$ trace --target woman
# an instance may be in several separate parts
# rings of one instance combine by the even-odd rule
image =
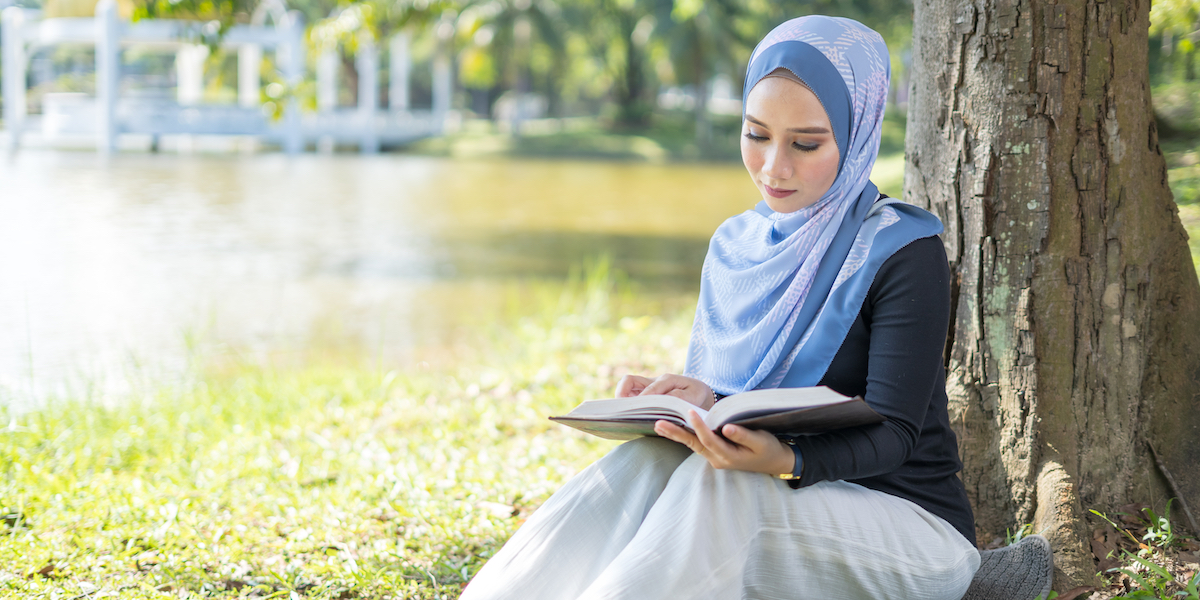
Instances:
[[[847,395],[861,394],[886,422],[783,442],[770,434],[727,425],[719,437],[692,412],[689,422],[695,433],[660,420],[655,427],[660,436],[625,443],[570,481],[542,507],[484,567],[464,593],[463,599],[490,598],[962,598],[979,563],[970,508],[956,473],[961,468],[955,437],[948,424],[942,355],[949,315],[948,270],[937,219],[928,213],[881,196],[868,178],[878,151],[889,73],[887,49],[879,35],[853,20],[813,16],[795,19],[775,28],[752,53],[744,91],[743,160],[763,199],[753,210],[727,220],[714,234],[705,264],[685,375],[624,378],[618,385],[618,396],[668,392],[706,409],[724,395],[757,388],[826,385]]]

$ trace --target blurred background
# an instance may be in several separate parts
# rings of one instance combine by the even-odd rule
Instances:
[[[737,156],[742,76],[753,43],[782,20],[811,13],[851,16],[880,31],[891,49],[892,83],[882,149],[873,178],[885,193],[901,195],[913,6],[886,0],[494,0],[484,1],[184,0],[1,0],[4,91],[0,162],[0,405],[20,411],[54,398],[104,401],[184,376],[195,362],[226,354],[301,362],[317,351],[407,367],[455,361],[456,345],[486,324],[530,311],[587,272],[603,271],[640,315],[690,310],[709,235],[723,219],[753,206],[757,199]],[[1172,187],[1189,232],[1200,226],[1200,0],[1155,1],[1149,51],[1153,96]]]

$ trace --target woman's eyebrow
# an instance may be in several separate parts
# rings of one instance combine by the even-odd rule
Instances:
[[[829,134],[830,132],[827,128],[821,127],[802,127],[800,128],[790,128],[786,130],[789,132],[807,134]],[[765,128],[770,129],[768,125],[752,116],[747,114],[745,117],[746,120]]]

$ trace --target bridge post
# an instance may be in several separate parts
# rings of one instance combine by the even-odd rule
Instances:
[[[27,109],[26,102],[26,67],[25,46],[23,31],[25,19],[23,9],[19,7],[9,7],[0,12],[0,33],[2,45],[0,52],[3,68],[2,90],[4,123],[8,133],[8,145],[10,150],[16,150],[19,145],[19,140],[24,124]]]
[[[200,104],[203,98],[203,82],[204,64],[210,52],[208,46],[200,44],[188,44],[179,48],[176,55],[177,85],[177,100],[179,104],[187,106]]]
[[[119,95],[120,69],[120,24],[118,20],[117,4],[115,0],[99,0],[95,10],[96,42],[95,50],[96,74],[97,146],[98,151],[103,154],[109,154],[116,151],[119,128],[116,109]]]
[[[377,130],[376,115],[378,107],[379,85],[378,76],[379,62],[378,51],[373,34],[365,30],[358,35],[358,51],[356,55],[356,69],[358,73],[358,116],[362,128],[360,146],[360,153],[373,154],[379,152],[379,143]]]
[[[390,41],[389,52],[389,98],[388,107],[391,112],[395,113],[409,110],[410,98],[409,84],[410,80],[411,58],[409,49],[411,34],[407,31],[401,31],[393,36]]]
[[[299,11],[293,10],[287,13],[286,23],[288,41],[278,48],[279,59],[290,94],[286,104],[284,116],[284,137],[283,146],[286,153],[295,154],[303,151],[304,143],[298,101],[295,94],[302,78],[305,66],[303,17]]]
[[[451,69],[450,48],[455,26],[444,18],[436,30],[438,41],[432,67],[432,110],[434,121],[435,133],[441,133],[445,127],[445,121],[450,108],[453,85]]]
[[[238,47],[237,67],[238,71],[238,93],[239,105],[245,108],[254,108],[261,105],[260,87],[261,83],[262,47],[256,44],[243,44]]]
[[[322,48],[319,52],[316,63],[316,84],[317,106],[319,112],[332,112],[336,110],[338,97],[337,91],[340,67],[340,57],[336,47],[332,48]]]

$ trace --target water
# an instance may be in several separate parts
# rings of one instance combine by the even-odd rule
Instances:
[[[405,156],[127,155],[106,158],[86,153],[24,152],[0,159],[0,403],[21,409],[49,397],[102,397],[122,394],[137,382],[182,372],[191,356],[200,351],[295,350],[330,341],[374,349],[396,361],[418,360],[416,349],[443,345],[455,332],[497,309],[512,286],[533,280],[553,283],[590,258],[605,254],[647,294],[676,299],[682,304],[694,297],[700,265],[711,231],[726,217],[751,207],[757,198],[746,174],[738,165],[674,166],[551,161],[459,160]]]

